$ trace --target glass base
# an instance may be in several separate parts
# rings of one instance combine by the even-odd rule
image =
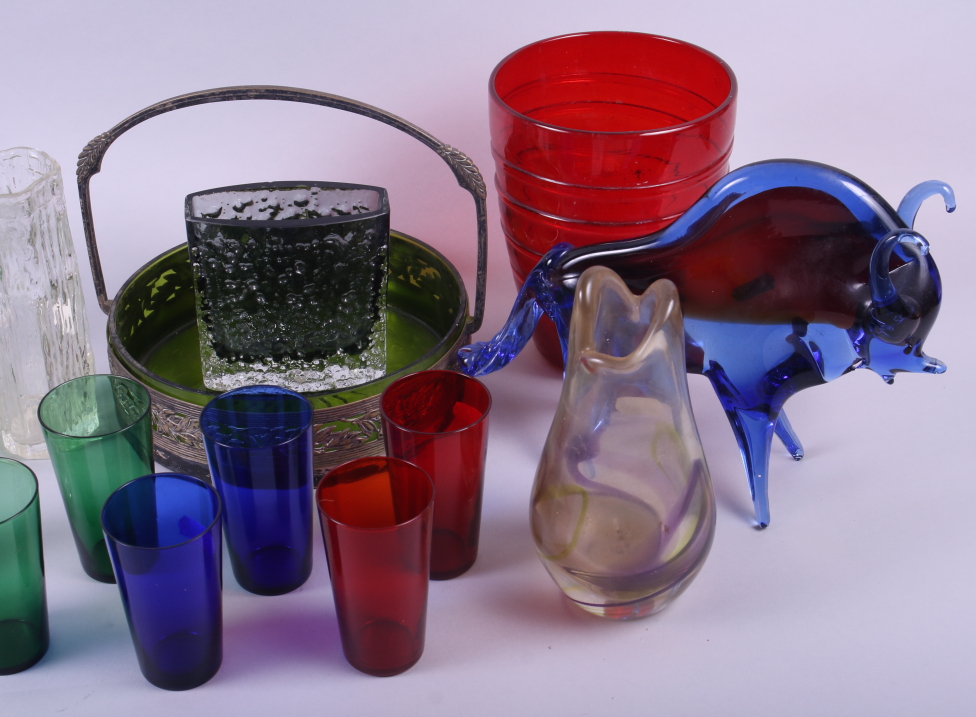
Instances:
[[[343,641],[343,648],[347,661],[356,669],[372,676],[385,677],[401,674],[417,663],[422,655],[424,646],[422,636],[418,639],[408,627],[395,621],[381,619],[368,622],[352,639]]]
[[[285,594],[295,590],[303,585],[311,574],[311,562],[310,549],[305,551],[305,555],[288,546],[280,545],[270,545],[251,552],[243,561],[235,560],[236,555],[232,553],[232,567],[235,578],[242,588],[254,594],[266,596],[273,596]]]
[[[590,614],[609,620],[630,620],[644,618],[659,612],[681,595],[698,574],[707,555],[707,548],[704,554],[688,573],[677,579],[668,586],[649,595],[632,601],[613,603],[588,603],[573,599],[570,595],[564,592],[568,600]],[[557,576],[550,569],[550,573],[555,579]],[[560,584],[558,577],[555,581]],[[546,563],[547,570],[550,564]]]
[[[380,313],[371,333],[369,346],[359,354],[346,354],[341,351],[326,359],[311,360],[283,359],[278,361],[268,358],[251,362],[226,360],[219,357],[213,348],[209,329],[199,321],[200,351],[204,386],[210,390],[223,392],[251,385],[274,385],[300,392],[315,392],[328,391],[360,385],[384,377],[387,368],[385,302],[381,302]]]
[[[141,671],[148,682],[159,688],[172,691],[182,691],[192,689],[205,683],[215,676],[222,662],[222,645],[220,633],[200,634],[186,630],[169,635],[159,640],[151,651],[144,650],[137,639],[135,645]]]
[[[591,614],[609,620],[631,620],[647,617],[660,611],[670,603],[676,595],[674,590],[668,591],[630,602],[614,604],[593,604],[580,602],[567,597],[569,601]]]
[[[40,443],[31,444],[21,443],[16,440],[9,432],[3,431],[2,437],[4,448],[13,455],[28,460],[45,459],[49,458],[47,447],[42,437]]]
[[[46,654],[49,644],[45,613],[44,622],[39,630],[37,625],[24,620],[6,620],[0,621],[0,675],[11,675],[25,670],[33,666]]]
[[[451,530],[434,528],[432,536],[430,580],[448,580],[459,576],[468,571],[474,564],[477,554],[477,544],[472,551],[461,537]]]

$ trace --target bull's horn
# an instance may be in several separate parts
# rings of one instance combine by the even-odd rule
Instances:
[[[889,262],[893,249],[901,243],[914,247],[917,251],[920,259],[928,253],[929,247],[928,242],[920,235],[911,231],[897,230],[888,234],[878,243],[873,252],[870,263],[870,286],[872,302],[871,315],[871,323],[875,334],[887,343],[900,344],[914,333],[920,317],[920,310],[916,302],[909,297],[900,297],[891,280],[889,272]]]
[[[943,197],[947,212],[953,212],[956,207],[954,192],[947,183],[936,180],[930,180],[919,184],[907,192],[898,207],[897,213],[907,227],[912,228],[918,211],[922,203],[931,196],[939,195]]]

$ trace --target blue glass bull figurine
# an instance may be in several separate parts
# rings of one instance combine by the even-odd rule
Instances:
[[[748,477],[759,527],[769,524],[767,485],[770,444],[774,432],[798,461],[804,452],[783,411],[784,402],[799,390],[824,383],[858,368],[870,369],[892,384],[896,372],[943,373],[946,365],[924,354],[921,347],[938,314],[942,293],[940,277],[926,240],[911,228],[922,201],[940,193],[949,212],[956,207],[951,187],[935,180],[918,185],[905,196],[897,211],[863,182],[832,167],[803,161],[768,161],[745,166],[726,175],[674,224],[647,237],[574,248],[559,244],[543,257],[523,285],[505,327],[490,341],[473,344],[458,351],[461,371],[480,376],[506,366],[526,344],[543,312],[555,323],[565,353],[576,284],[584,269],[598,264],[615,270],[638,295],[658,278],[669,278],[678,288],[684,314],[687,371],[708,376],[734,430]]]

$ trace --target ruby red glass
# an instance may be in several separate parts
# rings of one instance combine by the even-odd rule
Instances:
[[[578,246],[647,235],[672,223],[727,172],[733,141],[737,88],[733,71],[718,57],[696,46],[670,38],[631,32],[593,32],[550,38],[525,47],[506,57],[495,69],[490,80],[490,127],[502,224],[518,285],[546,251],[562,241]],[[553,331],[536,332],[537,344],[547,358],[561,365],[562,357]]]
[[[434,487],[426,473],[418,467],[400,460],[384,457],[369,457],[354,460],[341,465],[324,476],[316,491],[342,645],[347,661],[357,669],[373,676],[390,676],[406,671],[420,659],[424,648]]]
[[[487,389],[477,380],[454,371],[432,370],[414,373],[391,384],[381,396],[381,409],[387,454],[413,463],[428,473],[436,488],[430,578],[436,580],[451,579],[464,573],[474,564],[478,552],[484,473],[491,397]]]

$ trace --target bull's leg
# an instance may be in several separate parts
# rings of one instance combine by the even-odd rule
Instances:
[[[757,405],[757,401],[748,401],[727,376],[721,365],[714,361],[709,361],[708,368],[703,372],[710,380],[734,431],[749,481],[757,523],[761,529],[769,525],[769,511],[767,487],[770,448],[778,416],[783,414],[771,415],[768,411],[743,408],[748,405]],[[792,437],[792,432],[787,421],[788,435]],[[768,400],[761,403],[768,406]]]
[[[763,412],[749,411],[737,408],[726,412],[735,433],[749,481],[750,490],[754,505],[756,519],[759,528],[767,528],[770,519],[768,497],[768,477],[770,448],[776,420]]]
[[[785,412],[781,411],[778,417],[775,428],[775,432],[795,461],[801,460],[804,456],[804,450],[800,442],[786,416]]]

